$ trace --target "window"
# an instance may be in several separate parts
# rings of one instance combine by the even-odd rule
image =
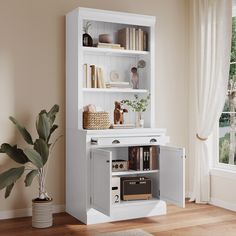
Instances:
[[[218,163],[227,166],[236,167],[236,15],[232,19],[232,34],[231,53],[231,57],[229,77],[227,94],[223,112],[222,113],[219,122],[219,158]]]

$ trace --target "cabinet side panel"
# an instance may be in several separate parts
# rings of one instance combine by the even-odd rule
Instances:
[[[86,223],[87,219],[87,184],[87,167],[86,144],[86,136],[77,130],[71,129],[67,129],[67,140],[66,163],[66,211],[81,221]]]
[[[78,15],[77,11],[73,11],[66,16],[66,128],[78,128]]]

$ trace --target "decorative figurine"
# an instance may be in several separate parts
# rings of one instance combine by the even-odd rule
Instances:
[[[85,46],[92,47],[93,45],[93,41],[92,37],[88,34],[88,31],[92,24],[88,21],[83,28],[84,32],[83,37],[83,46]]]
[[[139,87],[139,80],[138,69],[140,68],[144,68],[146,66],[146,62],[143,60],[139,60],[138,63],[137,67],[132,67],[131,70],[131,81],[133,89],[138,89]]]
[[[126,109],[122,109],[121,107],[121,103],[117,101],[115,101],[114,117],[114,124],[123,124],[124,122],[124,118],[123,113],[128,113],[128,110]]]

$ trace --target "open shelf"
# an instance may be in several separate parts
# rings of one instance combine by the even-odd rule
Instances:
[[[104,93],[102,92],[111,93],[137,93],[135,94],[140,93],[148,93],[148,90],[144,89],[136,89],[126,88],[124,89],[120,88],[82,88],[83,92],[97,93],[101,92]]]
[[[112,172],[112,176],[121,176],[132,175],[141,174],[156,173],[160,171],[158,170],[152,170],[142,171],[128,170],[129,171],[114,172]]]
[[[130,50],[120,49],[103,48],[91,47],[82,47],[83,52],[86,53],[93,54],[97,54],[114,55],[112,54],[119,55],[135,55],[133,56],[142,55],[149,55],[149,52],[147,51]]]

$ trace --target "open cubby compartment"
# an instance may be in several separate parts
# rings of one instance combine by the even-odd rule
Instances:
[[[109,113],[110,123],[114,125],[114,117],[115,101],[121,101],[125,99],[134,100],[134,93],[108,93],[102,92],[100,93],[85,93],[83,102],[84,106],[91,104],[95,105],[96,107],[100,107],[105,111]],[[131,109],[131,108],[124,105],[123,108],[127,108],[128,109],[128,113],[124,113],[124,123],[127,124],[135,124],[135,118],[136,114]],[[148,129],[151,125],[151,105],[150,103],[147,109],[143,114],[144,122],[144,127]],[[147,92],[146,94],[138,94],[139,98],[147,96]]]
[[[110,22],[97,21],[89,20],[83,20],[83,27],[85,26],[87,22],[91,23],[91,27],[89,28],[88,33],[92,38],[93,40],[93,44],[94,44],[98,43],[98,39],[100,34],[107,34],[111,35],[112,41],[112,43],[117,44],[118,42],[118,32],[119,30],[127,27],[130,28],[136,28],[136,29],[140,28],[144,31],[147,32],[148,37],[147,38],[148,42],[147,45],[151,44],[150,43],[150,36],[149,38],[150,31],[150,27],[142,26],[138,25],[122,24]],[[149,50],[149,45],[148,48]]]
[[[150,68],[149,57],[148,55],[124,54],[115,55],[113,54],[102,54],[96,55],[88,50],[88,52],[84,52],[83,64],[87,64],[88,66],[93,65],[102,69],[104,82],[107,83],[111,82],[110,78],[111,72],[113,72],[117,73],[119,77],[118,81],[121,82],[129,82],[130,84],[131,74],[131,68],[133,67],[137,67],[138,62],[139,60],[143,60],[147,63],[146,64],[144,68],[140,68],[138,69],[139,81],[139,89],[144,89],[148,91],[150,91]],[[89,69],[88,72],[87,77],[90,78]],[[121,90],[119,91],[125,91],[123,90],[119,89]],[[139,92],[137,89],[137,93]]]

